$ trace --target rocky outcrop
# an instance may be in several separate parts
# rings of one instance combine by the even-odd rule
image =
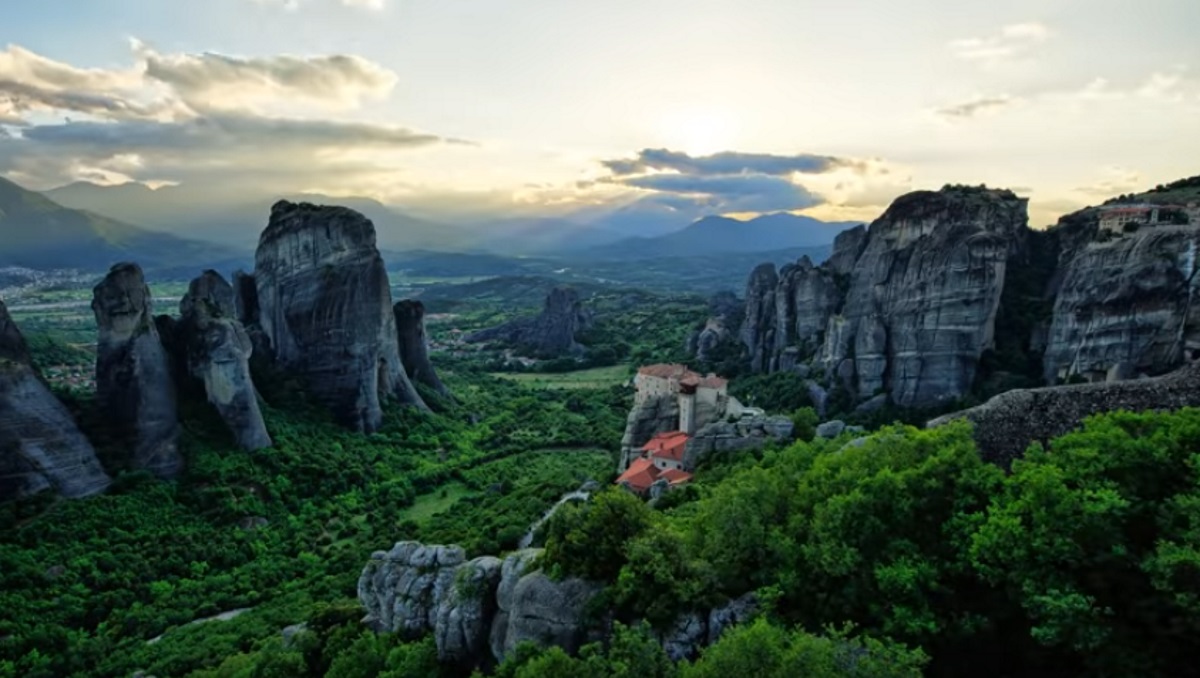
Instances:
[[[488,653],[498,662],[522,641],[557,645],[572,650],[577,649],[586,636],[583,617],[584,607],[600,586],[577,579],[551,580],[538,570],[530,570],[541,549],[525,549],[511,554],[503,561],[487,555],[467,562],[462,548],[455,546],[428,546],[415,542],[399,542],[390,551],[373,553],[358,582],[358,597],[367,612],[364,622],[377,632],[396,632],[412,638],[432,631],[440,660],[466,666],[487,663]]]
[[[181,318],[174,334],[183,345],[188,374],[202,382],[208,400],[216,409],[242,448],[249,451],[272,446],[259,406],[256,391],[250,374],[249,361],[254,346],[243,325],[236,318],[234,289],[217,272],[209,270],[192,281],[180,304]]]
[[[816,267],[806,255],[795,264],[786,265],[776,275],[773,265],[767,264],[756,269],[748,282],[746,316],[742,331],[742,340],[750,352],[752,369],[762,372],[772,372],[793,368],[798,362],[798,356],[812,355],[821,344],[828,320],[841,302],[838,282],[828,266]]]
[[[501,576],[502,564],[499,559],[491,556],[484,556],[467,562],[457,569],[454,580],[447,594],[439,601],[435,626],[435,642],[440,660],[467,666],[473,665],[490,650],[489,643],[492,623],[497,605],[495,593]]]
[[[239,271],[234,272],[231,285],[234,291],[235,316],[242,324],[252,343],[251,361],[255,365],[273,362],[273,352],[270,341],[261,324],[261,310],[259,306],[257,284],[254,275]]]
[[[464,340],[470,343],[491,342],[499,341],[510,344],[536,357],[549,358],[581,354],[585,349],[577,341],[577,337],[591,326],[591,315],[584,307],[576,291],[569,287],[556,287],[548,294],[542,313],[536,317],[516,319],[500,326],[479,331],[468,335]]]
[[[558,646],[571,653],[576,652],[588,638],[584,616],[587,604],[602,587],[598,584],[575,578],[552,580],[543,572],[539,570],[521,576],[512,590],[510,606],[506,611],[507,622],[503,643],[503,655],[496,658],[499,662],[522,642],[532,642],[542,646]]]
[[[412,385],[400,359],[397,334],[386,269],[376,246],[375,228],[371,221],[351,209],[282,201],[273,205],[269,225],[261,236],[256,253],[254,278],[257,295],[258,323],[270,343],[276,365],[304,376],[312,394],[329,408],[340,423],[355,430],[376,431],[382,422],[381,398],[394,397],[404,404],[426,407]],[[241,294],[243,310],[254,305]]]
[[[1104,381],[1115,366],[1123,373],[1161,373],[1181,363],[1186,355],[1200,350],[1200,301],[1197,297],[1200,279],[1196,274],[1200,226],[1152,226],[1102,242],[1093,242],[1065,250],[1060,285],[1058,289],[1044,355],[1045,380],[1050,384],[1077,375],[1092,381]]]
[[[754,593],[748,593],[708,612],[695,612],[682,615],[677,619],[670,629],[660,635],[660,641],[667,655],[674,661],[692,660],[700,654],[701,649],[716,642],[729,628],[750,620],[757,612],[757,598]]]
[[[412,382],[423,384],[444,396],[450,397],[450,391],[440,380],[429,358],[428,342],[424,320],[425,309],[423,304],[416,300],[402,300],[394,305],[394,313],[398,337],[400,357],[408,376]]]
[[[758,449],[770,442],[783,442],[791,439],[795,425],[789,418],[781,416],[746,416],[733,422],[719,421],[708,424],[700,428],[687,442],[683,459],[685,468],[692,469],[701,461],[715,455],[749,449]]]
[[[679,410],[678,397],[673,394],[650,396],[640,403],[635,403],[627,416],[627,421],[621,444],[621,457],[620,470],[627,468],[631,460],[639,454],[639,450],[656,434],[679,429]]]
[[[129,441],[132,451],[132,466],[149,471],[160,478],[174,478],[183,470],[184,459],[178,448],[179,428],[175,386],[168,357],[160,340],[152,315],[152,299],[141,270],[136,264],[123,263],[113,266],[107,276],[94,288],[92,306],[99,332],[96,367],[97,398],[107,415],[108,423]]]
[[[806,361],[821,366],[830,384],[840,383],[861,400],[885,390],[898,405],[923,407],[958,398],[970,390],[982,353],[993,345],[995,322],[1009,257],[1022,247],[1026,232],[1026,202],[1009,191],[947,186],[938,192],[920,191],[898,198],[868,230],[853,229],[839,236],[832,259],[818,268],[805,259],[775,274],[769,265],[757,267],[748,280],[746,320],[740,335],[751,353],[751,369],[771,373]]]
[[[1160,377],[1110,383],[1077,384],[1026,390],[1013,390],[997,396],[980,406],[934,419],[928,423],[928,427],[940,426],[954,420],[965,419],[973,423],[975,440],[981,454],[987,460],[1007,466],[1014,459],[1022,455],[1029,444],[1035,441],[1045,443],[1076,428],[1084,418],[1097,413],[1116,410],[1144,411],[1151,410],[1172,410],[1184,407],[1200,406],[1200,361]]]
[[[726,325],[726,319],[722,317],[711,317],[705,323],[703,327],[695,331],[689,336],[686,347],[687,352],[701,362],[709,362],[716,359],[716,353],[720,346],[729,340],[733,335]]]
[[[415,637],[434,629],[438,616],[438,607],[452,587],[459,567],[466,561],[463,549],[457,546],[424,545],[417,542],[397,542],[390,551],[380,551],[373,553],[359,579],[357,587],[358,598],[368,613],[363,621],[376,631],[401,633],[409,637]]]
[[[10,316],[4,303],[0,300],[0,501],[32,495],[44,490],[53,490],[68,498],[88,496],[102,492],[109,487],[111,480],[99,463],[92,445],[81,432],[67,410],[54,396],[33,369],[27,344]]]

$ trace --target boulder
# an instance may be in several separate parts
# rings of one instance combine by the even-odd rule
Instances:
[[[394,397],[405,404],[426,408],[402,365],[386,267],[376,247],[376,232],[371,220],[348,208],[279,202],[272,207],[269,225],[261,235],[256,253],[254,278],[257,293],[258,321],[270,344],[275,364],[304,376],[311,393],[331,410],[336,420],[350,428],[368,433],[378,429],[382,421],[381,398]],[[243,313],[254,306],[241,294]]]
[[[840,420],[832,420],[819,424],[816,428],[816,435],[821,438],[830,439],[836,438],[844,432],[846,428],[846,424]]]
[[[216,271],[208,270],[192,281],[180,304],[181,318],[175,334],[184,344],[188,374],[202,383],[208,401],[214,406],[240,446],[248,451],[270,447],[272,443],[261,414],[256,391],[250,373],[249,361],[253,350],[253,344],[243,325],[235,318],[234,290]]]
[[[502,563],[497,557],[485,556],[467,562],[458,568],[449,591],[439,600],[434,635],[440,661],[453,663],[463,666],[471,666],[477,663],[489,647],[490,633],[496,609],[496,592],[502,573]]]
[[[429,358],[428,342],[424,320],[425,309],[423,304],[416,300],[401,300],[394,305],[394,312],[398,336],[400,357],[410,381],[424,384],[443,396],[451,397],[449,389],[441,382]]]
[[[1010,391],[999,395],[979,406],[940,417],[929,422],[928,427],[939,426],[958,419],[965,419],[973,423],[973,435],[982,457],[986,460],[1006,466],[1023,454],[1028,445],[1035,441],[1045,443],[1078,427],[1082,420],[1091,415],[1114,410],[1144,411],[1151,410],[1172,410],[1184,407],[1200,406],[1200,361],[1160,377],[1108,383],[1102,382]]]
[[[540,570],[524,574],[512,589],[507,612],[507,628],[504,634],[503,651],[505,656],[520,644],[527,641],[543,646],[558,646],[570,653],[576,652],[587,637],[585,614],[586,606],[593,596],[601,590],[601,585],[575,578],[553,580]],[[497,661],[502,661],[503,656],[497,656]]]
[[[33,368],[27,343],[0,300],[0,501],[28,496],[44,490],[52,490],[68,498],[88,496],[102,492],[110,486],[111,480],[100,464],[91,444],[78,428],[67,409],[54,396]]]
[[[184,459],[178,448],[179,429],[175,385],[168,356],[160,340],[152,315],[152,298],[140,268],[134,263],[121,263],[114,266],[103,280],[94,288],[92,306],[99,332],[96,367],[97,398],[111,425],[131,443],[133,467],[147,470],[162,479],[176,478],[183,471]]]
[[[702,427],[689,439],[685,447],[684,460],[685,468],[693,469],[702,461],[712,456],[750,449],[758,449],[773,441],[782,442],[792,439],[795,424],[788,417],[759,415],[740,418],[735,422],[721,421],[713,422]]]
[[[585,348],[577,342],[577,337],[592,326],[591,314],[585,309],[577,291],[570,287],[560,286],[553,288],[546,298],[542,312],[533,318],[520,318],[496,327],[485,329],[468,335],[463,339],[469,343],[493,342],[498,341],[508,343],[536,357],[551,358],[582,354]]]

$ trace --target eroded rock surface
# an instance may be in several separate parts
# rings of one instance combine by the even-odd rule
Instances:
[[[694,468],[701,461],[712,456],[747,449],[758,449],[770,442],[784,442],[791,439],[795,425],[789,418],[782,416],[753,416],[741,418],[734,422],[716,421],[701,427],[688,441],[685,448],[684,463],[686,468]]]
[[[428,340],[424,321],[425,311],[423,303],[416,300],[401,300],[394,305],[394,312],[398,336],[400,356],[408,376],[413,383],[421,383],[443,395],[448,397],[452,394],[439,378],[429,357]]]
[[[1101,242],[1093,242],[1066,252],[1062,268],[1062,283],[1058,289],[1044,357],[1045,379],[1050,384],[1079,374],[1091,381],[1105,380],[1114,367],[1119,368],[1112,374],[1128,376],[1143,371],[1156,375],[1180,364],[1188,353],[1200,350],[1200,276],[1196,276],[1200,226],[1159,225]]]
[[[184,460],[178,448],[179,429],[175,385],[168,356],[160,340],[152,315],[152,299],[141,270],[136,264],[123,263],[113,266],[107,276],[94,288],[92,306],[99,331],[96,368],[97,397],[113,426],[131,442],[133,467],[147,470],[161,478],[175,478],[183,469]]]
[[[1200,406],[1200,363],[1193,363],[1162,377],[1107,383],[1077,384],[1007,392],[993,398],[982,405],[935,419],[927,423],[930,428],[965,418],[973,424],[976,443],[982,456],[987,460],[1007,466],[1014,459],[1022,455],[1029,444],[1035,441],[1044,443],[1076,428],[1089,415],[1115,410],[1145,411],[1150,410],[1172,410],[1184,407]]]
[[[581,354],[585,349],[577,342],[577,337],[591,326],[591,315],[584,307],[576,290],[569,287],[556,287],[547,296],[542,313],[532,318],[521,318],[496,327],[479,331],[466,336],[465,341],[473,343],[499,341],[509,343],[537,357],[556,357]]]
[[[253,351],[253,344],[243,325],[236,318],[234,289],[217,272],[209,270],[192,281],[180,305],[181,319],[174,333],[185,351],[188,374],[202,382],[208,401],[215,407],[241,447],[248,450],[255,450],[271,446],[272,442],[263,420],[250,372],[249,361]]]
[[[630,461],[639,454],[639,451],[655,434],[678,430],[679,412],[678,396],[672,394],[647,397],[642,403],[634,405],[627,416],[627,421],[621,444],[622,454],[621,469],[627,468]]]
[[[338,421],[349,428],[368,432],[377,430],[382,420],[381,398],[395,397],[405,404],[426,407],[409,380],[400,358],[394,313],[385,265],[376,247],[376,232],[371,221],[351,209],[281,201],[273,206],[269,225],[259,239],[254,276],[260,327],[269,340],[275,364],[304,376],[313,395],[331,410]],[[253,306],[242,293],[244,309]]]
[[[751,354],[751,369],[770,373],[808,362],[821,366],[830,384],[839,384],[861,400],[885,390],[898,405],[923,407],[958,398],[970,391],[981,355],[993,345],[996,317],[1010,256],[1022,246],[1026,231],[1026,202],[1009,191],[948,186],[940,191],[920,191],[900,197],[865,231],[855,228],[838,236],[831,260],[818,268],[805,259],[776,273],[770,265],[759,266],[751,275],[746,289],[747,307],[741,337]]]
[[[4,303],[0,300],[0,501],[31,495],[44,490],[53,490],[68,498],[88,496],[104,491],[112,481],[102,467],[91,444],[78,428],[67,409],[54,396],[33,369],[27,344],[10,316]]]

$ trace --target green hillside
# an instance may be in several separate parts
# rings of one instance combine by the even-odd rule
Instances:
[[[214,244],[153,232],[91,212],[65,208],[42,195],[0,178],[0,266],[15,265],[38,269],[67,268],[102,271],[118,261],[136,261],[148,271],[163,271],[176,267],[185,267],[189,270],[235,263],[241,258],[241,252]]]

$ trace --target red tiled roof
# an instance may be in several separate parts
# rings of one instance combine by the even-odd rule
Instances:
[[[668,469],[660,473],[659,477],[667,480],[670,485],[674,485],[683,484],[691,481],[693,475],[679,469]]]
[[[644,375],[667,379],[677,379],[681,384],[709,388],[719,389],[727,386],[727,380],[713,374],[703,376],[689,369],[683,364],[656,364],[640,367],[638,373]]]
[[[640,493],[646,492],[659,476],[658,471],[651,460],[646,458],[638,458],[632,462],[627,470],[618,477],[617,483],[628,483],[631,489]]]
[[[657,434],[641,448],[653,458],[658,457],[669,459],[678,462],[682,462],[689,435],[680,431],[669,432]]]

